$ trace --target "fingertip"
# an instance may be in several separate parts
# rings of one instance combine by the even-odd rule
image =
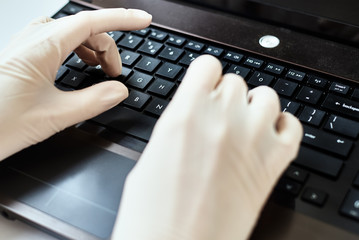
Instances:
[[[303,136],[303,128],[301,124],[297,118],[291,114],[286,112],[285,113],[281,113],[276,125],[278,133],[284,143],[288,143],[290,145],[298,145],[300,142]]]

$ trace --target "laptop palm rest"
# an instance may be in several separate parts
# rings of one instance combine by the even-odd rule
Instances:
[[[115,153],[77,138],[68,136],[66,131],[51,138],[44,142],[27,149],[2,162],[0,166],[0,192],[7,194],[12,198],[48,214],[54,217],[103,239],[110,236],[115,221],[123,187],[126,176],[133,167],[136,161]]]

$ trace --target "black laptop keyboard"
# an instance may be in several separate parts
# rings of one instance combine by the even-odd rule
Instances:
[[[353,152],[359,152],[356,142],[359,134],[359,86],[349,82],[314,72],[303,68],[223,46],[154,26],[142,30],[129,32],[108,32],[117,44],[121,55],[123,66],[122,75],[115,79],[124,83],[129,89],[129,97],[121,104],[91,120],[91,124],[99,125],[111,131],[127,135],[144,142],[148,141],[156,121],[170,101],[181,81],[190,63],[201,54],[210,54],[215,56],[221,61],[224,73],[234,73],[242,76],[251,88],[262,85],[270,86],[279,94],[282,110],[293,114],[302,122],[304,129],[302,144],[298,157],[286,171],[278,183],[271,199],[276,202],[335,225],[352,230],[359,227],[359,164],[357,159],[352,159]],[[95,67],[88,66],[79,59],[77,55],[71,54],[59,71],[56,78],[56,87],[65,90],[81,89],[109,79],[99,66]],[[69,5],[55,16],[60,17],[82,10],[76,5]]]

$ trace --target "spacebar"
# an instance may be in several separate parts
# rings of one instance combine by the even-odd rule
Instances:
[[[343,163],[340,159],[333,157],[306,147],[301,146],[297,159],[295,159],[294,163],[308,168],[323,174],[333,177],[337,177],[342,167]]]
[[[144,115],[131,109],[126,108],[122,106],[117,106],[99,115],[91,120],[99,124],[111,129],[111,128],[136,137],[148,142],[157,119],[146,115]]]

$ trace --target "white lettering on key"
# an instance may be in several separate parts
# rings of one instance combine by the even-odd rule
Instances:
[[[311,134],[305,133],[305,137],[308,137],[312,139],[316,139],[316,136],[315,136]]]

